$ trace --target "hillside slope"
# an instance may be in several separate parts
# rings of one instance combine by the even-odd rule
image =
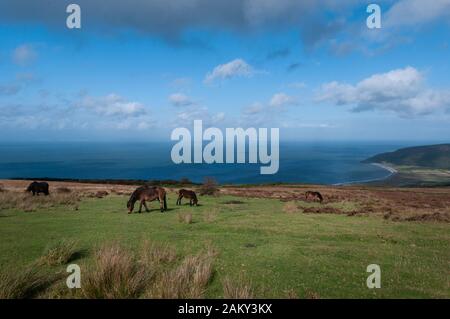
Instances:
[[[363,163],[384,163],[382,162],[390,163],[395,165],[414,166],[438,169],[450,169],[450,144],[441,144],[437,145],[433,145],[412,147],[404,148],[391,152],[379,154],[364,160]]]

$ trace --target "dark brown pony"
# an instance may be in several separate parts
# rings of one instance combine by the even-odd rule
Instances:
[[[150,202],[156,200],[160,201],[160,211],[163,212],[167,210],[166,193],[165,188],[157,187],[153,187],[143,186],[136,189],[132,194],[127,204],[128,212],[130,214],[132,213],[135,205],[136,201],[140,201],[139,212],[141,214],[143,204],[147,212],[150,212],[146,204],[146,200]]]
[[[34,195],[32,196],[39,195],[39,193],[42,193],[47,196],[48,194],[49,196],[49,184],[45,182],[37,182],[35,181],[31,183],[26,190],[26,192],[30,192]]]
[[[176,205],[181,205],[181,200],[184,196],[185,197],[190,199],[190,206],[194,205],[198,206],[198,202],[196,194],[194,191],[184,189],[180,189],[182,190],[179,190],[179,195],[177,200]]]
[[[313,201],[314,201],[318,200],[321,204],[323,200],[323,199],[322,195],[318,192],[308,191],[305,194],[305,199],[308,201],[311,197]]]

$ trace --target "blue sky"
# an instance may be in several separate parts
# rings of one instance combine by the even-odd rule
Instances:
[[[450,134],[450,0],[427,1],[423,0],[377,1],[382,9],[382,28],[369,30],[366,25],[368,1],[234,0],[230,1],[174,0],[169,3],[161,0],[103,1],[95,0],[59,1],[4,0],[0,5],[0,139],[10,141],[138,140],[143,141],[157,140],[170,141],[170,131],[176,127],[191,127],[193,120],[202,119],[206,126],[229,127],[280,127],[282,140],[374,140],[447,141]],[[67,14],[64,9],[70,3],[79,3],[82,14],[82,29],[70,31],[65,24]]]

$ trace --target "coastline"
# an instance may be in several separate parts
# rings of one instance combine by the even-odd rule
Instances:
[[[399,172],[395,169],[394,168],[382,163],[372,163],[370,164],[384,169],[390,172],[391,174],[390,176]]]
[[[28,178],[15,177],[11,178],[0,178],[0,180],[29,181],[38,180],[50,182],[82,183],[83,184],[99,184],[122,185],[142,185],[146,184],[155,185],[184,186],[188,185],[197,186],[201,184],[189,180],[185,181],[179,180],[154,180],[132,179],[103,179],[99,178],[95,179],[60,178],[51,178],[47,177],[33,178]],[[371,163],[370,164],[381,168],[389,172],[389,175],[377,178],[344,182],[331,184],[313,183],[310,185],[337,186],[341,186],[359,184],[364,184],[386,180],[399,172],[397,170],[385,164],[379,163]],[[247,184],[250,185],[256,185],[260,186],[271,185],[274,183],[268,182],[267,183]],[[277,184],[299,184],[299,183],[277,182]],[[224,185],[235,185],[232,183],[224,183]],[[311,184],[309,183],[301,183],[302,184]],[[244,183],[243,185],[248,185]]]
[[[373,179],[361,180],[348,182],[340,183],[333,184],[333,186],[341,186],[358,184],[362,184],[376,182],[387,180],[389,178],[397,174],[399,172],[395,169],[385,164],[379,163],[370,163],[370,164],[381,168],[389,172],[388,176]]]

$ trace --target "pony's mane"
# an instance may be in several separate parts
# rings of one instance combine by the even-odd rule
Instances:
[[[133,203],[137,201],[138,193],[138,191],[139,193],[141,189],[139,188],[135,190],[131,195],[128,202],[128,205],[131,204],[132,201]]]

